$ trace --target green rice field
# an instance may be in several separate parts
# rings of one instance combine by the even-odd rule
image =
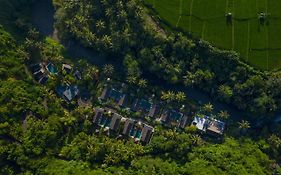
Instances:
[[[281,0],[145,0],[145,2],[155,9],[161,19],[167,22],[172,26],[183,30],[190,33],[194,36],[205,40],[220,48],[237,51],[246,62],[260,69],[264,70],[281,69]],[[264,21],[263,23],[260,17],[262,13],[265,14]],[[231,13],[230,21],[225,15]]]

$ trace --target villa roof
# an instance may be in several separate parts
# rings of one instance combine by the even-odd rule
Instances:
[[[72,66],[68,64],[62,64],[62,69],[66,71],[68,73],[70,73],[71,69],[72,71]]]
[[[197,128],[198,129],[202,131],[206,131],[207,118],[205,117],[194,117],[194,119],[192,123],[192,125],[196,126]]]
[[[151,117],[155,117],[155,116],[159,111],[159,106],[157,104],[153,104],[150,110],[149,109],[149,113],[148,116]]]
[[[132,129],[134,125],[135,121],[130,119],[127,119],[125,123],[124,128],[122,133],[125,135],[129,135],[131,130],[132,130]]]
[[[182,117],[178,126],[180,128],[185,128],[187,124],[188,118],[189,117],[186,116]]]
[[[78,86],[72,86],[66,85],[68,86],[60,86],[56,88],[56,92],[61,96],[67,101],[69,102],[73,100],[73,98],[74,98],[78,95],[79,91]]]
[[[149,112],[152,107],[152,103],[151,103],[148,101],[144,99],[136,99],[133,105],[133,108],[132,109],[136,111],[140,110],[142,111]]]
[[[110,128],[112,130],[117,131],[120,125],[121,119],[122,117],[120,115],[116,114],[114,114],[111,121]]]
[[[142,130],[142,132],[141,141],[145,143],[149,143],[151,139],[153,134],[153,129],[154,131],[153,127],[145,124]]]
[[[42,77],[39,81],[39,83],[44,85],[47,81],[49,78],[47,75],[46,76],[42,76]]]
[[[207,131],[214,132],[212,133],[221,134],[219,135],[223,134],[223,132],[225,128],[225,123],[218,120],[211,120],[208,125]]]
[[[100,99],[105,100],[107,99],[109,95],[109,91],[107,87],[106,86],[103,90],[102,95],[101,93]]]
[[[39,81],[42,77],[44,74],[44,72],[41,68],[40,70],[34,73],[33,72],[35,80]]]
[[[225,127],[225,123],[221,121],[214,119],[211,118],[207,116],[203,116],[205,117],[195,117],[192,123],[192,125],[196,126],[197,128],[198,129],[202,131],[207,132],[218,134],[223,134]]]
[[[103,111],[104,113],[103,109],[99,108],[101,109],[96,109],[95,114],[93,118],[93,123],[98,124],[99,124],[99,120],[100,122],[102,115],[103,117]]]
[[[167,122],[174,121],[180,121],[183,116],[183,115],[182,113],[175,110],[169,110],[171,111],[166,110],[161,116],[161,121],[164,122],[169,123]]]
[[[34,65],[33,66],[32,64],[31,69],[33,73],[38,72],[41,68],[42,70],[42,67],[40,63]]]
[[[64,96],[67,101],[72,101],[72,99],[76,97],[78,95],[79,91],[77,86],[70,86],[66,88],[66,89],[63,93]]]
[[[74,75],[77,80],[81,80],[82,79],[82,75],[81,74],[77,69],[74,74]]]
[[[127,101],[127,95],[120,92],[120,91],[113,89],[109,89],[106,87],[105,87],[100,97],[100,99],[105,100],[109,98],[113,99],[119,106],[123,106],[126,105]]]

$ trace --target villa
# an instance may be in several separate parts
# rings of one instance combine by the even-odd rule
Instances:
[[[143,128],[142,129],[141,141],[146,144],[148,144],[150,141],[153,135],[154,130],[153,127],[145,124]]]
[[[72,86],[66,85],[68,86],[60,86],[56,88],[56,91],[58,94],[59,95],[68,102],[70,102],[79,94],[79,90],[77,86]]]
[[[127,119],[125,122],[124,128],[122,134],[128,136],[129,136],[129,135],[135,124],[135,121],[131,119]]]
[[[117,132],[120,126],[121,120],[122,120],[122,116],[121,116],[118,114],[113,114],[112,121],[111,119],[110,129],[116,132]]]
[[[77,70],[74,72],[74,77],[78,80],[82,80],[82,76],[80,72]]]
[[[70,74],[68,73],[71,73],[72,69],[72,66],[67,64],[62,64],[62,71],[63,69],[66,73]]]
[[[203,116],[205,117],[195,117],[192,123],[193,126],[196,126],[197,129],[204,132],[209,134],[219,136],[217,135],[222,135],[224,131],[225,127],[225,123],[221,121],[214,119],[211,118],[207,116]]]
[[[159,106],[157,104],[153,104],[153,103],[147,100],[143,99],[139,100],[141,99],[136,99],[133,104],[131,108],[132,111],[137,112],[135,111],[140,111],[146,114],[147,114],[147,116],[154,118],[157,114],[159,111]]]
[[[176,123],[179,123],[183,117],[184,115],[182,113],[175,110],[166,110],[161,116],[160,121],[165,124],[170,125],[176,125]]]
[[[100,97],[101,101],[102,100],[112,99],[116,104],[117,102],[117,105],[121,107],[125,107],[127,103],[127,95],[122,93],[121,92],[114,89],[108,89],[106,86],[103,91],[101,96]]]

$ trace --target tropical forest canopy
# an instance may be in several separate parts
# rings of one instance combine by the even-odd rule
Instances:
[[[24,12],[17,14],[12,13],[3,19],[24,20],[20,23],[14,23],[8,24],[1,21],[0,37],[0,174],[75,174],[79,175],[90,174],[122,174],[126,175],[145,174],[219,174],[269,174],[281,172],[277,165],[280,160],[280,129],[270,130],[265,126],[260,135],[256,135],[255,131],[249,131],[249,126],[245,124],[230,126],[231,130],[225,134],[224,139],[219,141],[205,138],[192,127],[187,127],[180,132],[175,129],[171,129],[155,124],[155,133],[150,143],[146,145],[136,144],[131,141],[120,140],[97,133],[93,130],[92,117],[94,113],[92,106],[88,108],[83,108],[63,102],[55,93],[53,89],[57,84],[65,81],[70,82],[76,82],[75,78],[65,75],[65,79],[54,75],[44,87],[34,80],[30,68],[30,64],[41,62],[48,60],[58,64],[66,62],[80,66],[86,75],[80,85],[89,86],[90,92],[96,105],[98,87],[94,86],[105,80],[104,71],[83,60],[67,59],[63,46],[56,41],[41,35],[32,26],[28,21],[30,9],[21,7]],[[146,72],[156,75],[171,84],[176,83],[197,87],[209,93],[226,103],[233,103],[238,107],[254,114],[264,114],[279,109],[280,105],[280,73],[264,74],[240,62],[236,54],[232,52],[222,51],[212,47],[204,41],[194,41],[181,34],[175,34],[159,33],[159,29],[149,23],[151,21],[140,1],[110,0],[85,0],[81,1],[71,0],[53,0],[56,11],[56,26],[61,40],[76,39],[87,47],[94,49],[102,54],[125,63],[127,78],[140,78]],[[7,1],[2,0],[11,9],[15,9],[21,4],[26,4],[28,8],[32,2],[19,0]],[[94,72],[101,72],[100,76]]]

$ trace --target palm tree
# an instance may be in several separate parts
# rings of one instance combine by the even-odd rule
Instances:
[[[114,66],[110,64],[106,64],[105,66],[104,64],[103,70],[103,74],[107,76],[109,76],[113,75],[114,71]]]
[[[112,8],[108,8],[105,10],[105,14],[107,17],[111,17],[113,15],[113,11]]]
[[[208,113],[211,113],[213,110],[214,109],[212,104],[210,103],[208,103],[203,106],[203,110]]]
[[[193,145],[200,145],[202,141],[200,136],[198,135],[191,135],[191,138],[190,138]]]
[[[178,92],[175,97],[178,102],[182,102],[186,100],[186,96],[184,92]]]
[[[113,47],[113,45],[111,37],[107,35],[105,35],[101,38],[103,39],[101,40],[104,45],[106,48],[107,49],[109,49]]]
[[[281,139],[279,137],[274,134],[272,134],[268,139],[269,144],[273,147],[277,149],[279,149],[281,146]]]
[[[175,93],[171,91],[166,91],[168,92],[162,92],[161,99],[168,102],[173,101],[175,98]]]
[[[96,27],[98,31],[100,31],[104,29],[105,27],[105,22],[101,20],[98,20],[96,23]]]
[[[230,115],[228,115],[230,114],[226,111],[221,110],[218,115],[221,119],[226,120],[228,119]]]
[[[117,16],[121,19],[124,20],[127,18],[127,14],[125,10],[121,10]]]
[[[146,88],[147,86],[147,80],[143,79],[140,79],[138,83],[138,86],[141,88]]]
[[[131,75],[127,77],[127,82],[131,85],[132,85],[136,84],[137,80],[138,79],[134,76]]]
[[[97,67],[93,66],[91,67],[87,70],[87,75],[86,76],[90,77],[90,79],[94,80],[98,80],[99,76],[99,69]]]
[[[250,123],[248,121],[244,120],[240,121],[242,122],[238,122],[239,126],[240,129],[245,130],[249,129],[250,127]]]

